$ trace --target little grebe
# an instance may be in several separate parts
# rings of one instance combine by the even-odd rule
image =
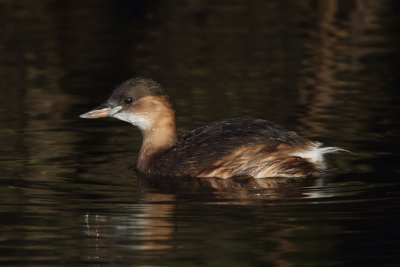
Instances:
[[[238,176],[249,176],[255,178],[278,177],[296,177],[315,176],[321,174],[326,168],[323,155],[342,150],[335,147],[322,147],[321,143],[305,139],[292,131],[288,131],[283,127],[262,119],[231,119],[214,123],[195,129],[177,139],[175,113],[172,105],[162,86],[155,81],[147,78],[137,77],[123,83],[115,89],[109,99],[95,109],[80,116],[82,118],[94,119],[108,117],[113,117],[130,123],[136,126],[142,131],[143,141],[137,164],[138,170],[147,175],[175,176],[210,177],[227,178]]]

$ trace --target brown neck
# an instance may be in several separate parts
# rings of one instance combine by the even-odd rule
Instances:
[[[175,144],[177,139],[175,116],[174,112],[172,108],[167,108],[157,112],[158,116],[155,116],[151,121],[153,122],[146,129],[142,129],[143,141],[141,149],[139,155],[137,166],[140,171],[144,173],[151,173],[152,164],[157,157]]]

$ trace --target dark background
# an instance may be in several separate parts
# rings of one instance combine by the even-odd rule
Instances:
[[[197,0],[175,1],[55,1],[47,0],[25,1],[0,0],[0,264],[34,266],[276,266],[398,266],[400,251],[398,244],[399,234],[399,100],[400,71],[399,1],[337,0],[303,1],[215,1]],[[172,181],[172,188],[160,180],[149,184],[127,168],[135,162],[141,142],[140,132],[130,125],[113,120],[95,121],[80,120],[78,116],[106,99],[117,84],[135,75],[146,75],[159,81],[167,88],[177,110],[178,130],[182,132],[213,121],[234,117],[255,117],[270,120],[297,131],[307,137],[350,150],[354,153],[332,156],[329,161],[334,173],[329,177],[288,186],[265,180],[246,185],[230,181],[213,180],[207,191],[195,181]]]

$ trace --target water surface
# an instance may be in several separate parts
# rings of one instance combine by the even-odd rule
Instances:
[[[345,266],[398,266],[400,261],[399,233],[400,205],[399,102],[400,68],[398,27],[400,7],[398,1],[134,1],[18,1],[0,0],[0,141],[1,145],[0,160],[0,264],[10,266]],[[134,75],[146,75],[156,79],[166,86],[176,107],[180,133],[213,121],[234,117],[256,117],[274,121],[313,139],[355,152],[328,158],[333,171],[328,177],[298,181],[277,179],[249,180],[144,179],[128,168],[134,164],[141,141],[140,131],[129,125],[115,120],[91,121],[78,119],[78,115],[103,101],[117,84]]]

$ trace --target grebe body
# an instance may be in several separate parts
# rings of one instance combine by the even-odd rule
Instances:
[[[142,131],[143,141],[139,154],[137,165],[138,170],[146,175],[169,176],[180,176],[228,178],[238,176],[247,176],[255,178],[280,177],[297,177],[318,176],[326,170],[323,154],[341,151],[338,147],[322,147],[321,143],[309,140],[292,131],[287,130],[283,127],[265,120],[257,119],[231,119],[210,124],[196,129],[178,138],[176,132],[175,113],[172,105],[162,86],[153,80],[139,77],[128,80],[116,88],[108,100],[98,107],[91,111],[81,115],[80,117],[93,119],[97,118],[112,117],[128,122],[136,126]]]

